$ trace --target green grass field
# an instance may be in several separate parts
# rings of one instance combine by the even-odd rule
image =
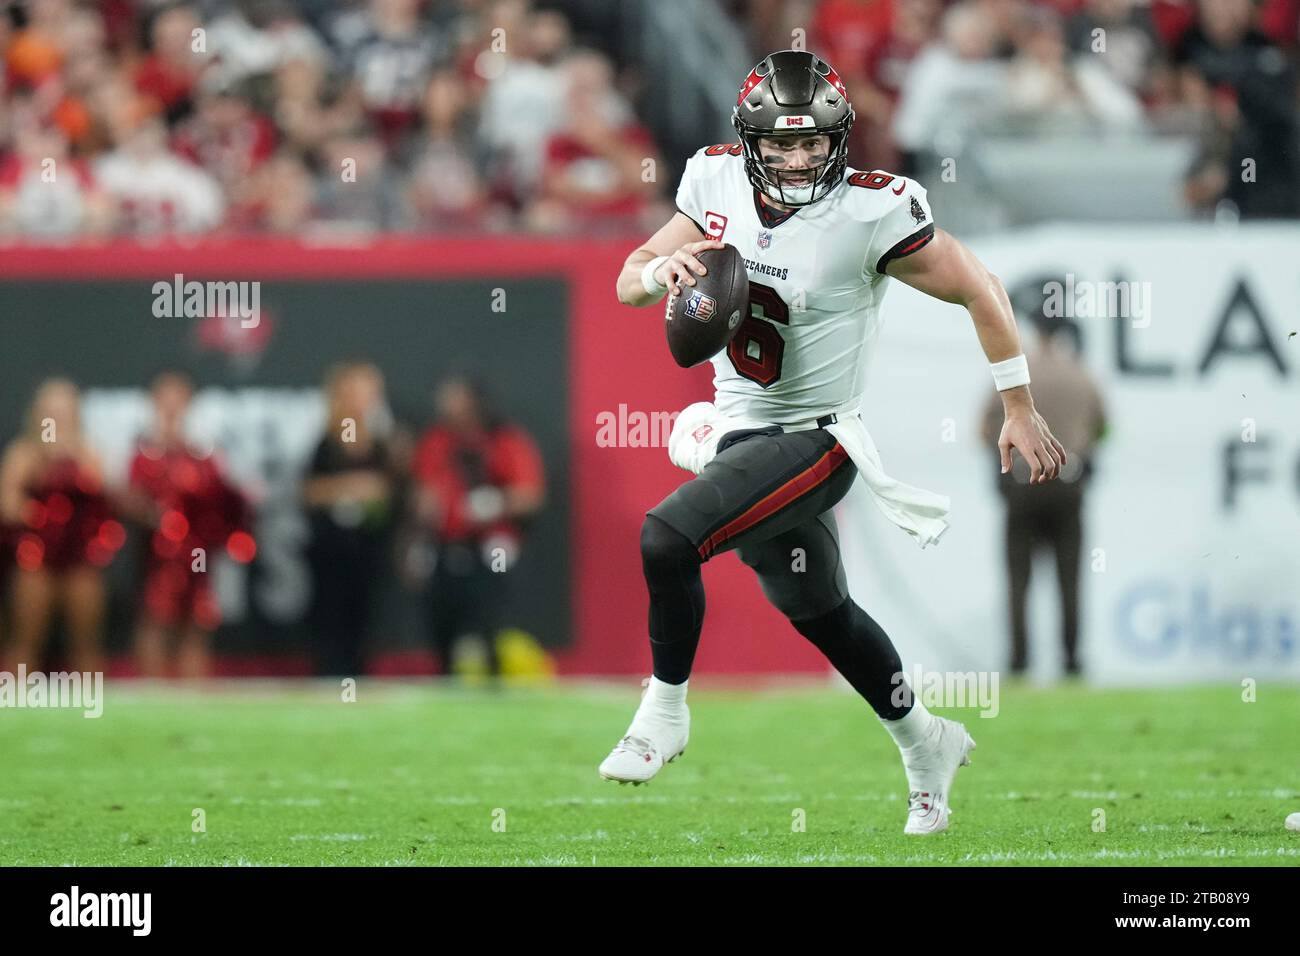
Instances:
[[[562,685],[492,690],[361,681],[356,703],[341,703],[338,685],[310,682],[151,689],[109,682],[103,718],[85,720],[79,711],[0,710],[0,865],[611,864],[1295,865],[1300,862],[1300,834],[1282,826],[1287,813],[1300,810],[1300,689],[1263,686],[1252,704],[1234,686],[1144,692],[1002,687],[1000,716],[981,720],[974,711],[944,711],[966,722],[978,744],[972,764],[957,775],[951,830],[930,838],[902,836],[907,790],[896,749],[862,702],[846,690],[810,688],[744,692],[703,685],[692,692],[693,736],[687,753],[647,786],[633,788],[599,780],[595,768],[622,731],[638,701],[639,686]],[[207,832],[193,832],[195,809],[202,809]],[[1095,810],[1105,811],[1105,832],[1094,832]],[[793,831],[800,809],[807,829]]]

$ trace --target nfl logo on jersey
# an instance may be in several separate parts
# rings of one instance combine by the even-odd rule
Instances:
[[[716,308],[716,304],[713,298],[697,291],[689,298],[685,308],[685,314],[702,322],[707,322],[712,316]]]
[[[772,233],[769,231],[760,231],[757,238],[757,245],[759,249],[766,249],[770,246],[772,238]]]

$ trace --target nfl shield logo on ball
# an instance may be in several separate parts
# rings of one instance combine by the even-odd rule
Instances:
[[[689,298],[685,310],[685,314],[702,322],[708,322],[714,313],[716,308],[715,299],[696,290]]]
[[[770,246],[772,238],[772,233],[769,231],[760,231],[757,238],[757,245],[759,249],[766,249]]]

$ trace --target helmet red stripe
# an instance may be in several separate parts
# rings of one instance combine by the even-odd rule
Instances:
[[[827,63],[828,72],[825,78],[839,93],[847,99],[847,92],[838,72]]]
[[[756,66],[749,74],[743,84],[737,99],[737,107],[761,81],[763,77],[758,71]]]

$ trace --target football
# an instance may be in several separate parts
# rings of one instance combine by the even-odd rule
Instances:
[[[704,249],[697,257],[707,270],[705,275],[696,277],[695,286],[684,286],[680,295],[669,295],[665,311],[666,333],[671,354],[679,366],[689,368],[708,360],[727,346],[736,333],[748,310],[749,284],[742,257],[735,246],[728,244],[721,249]]]

